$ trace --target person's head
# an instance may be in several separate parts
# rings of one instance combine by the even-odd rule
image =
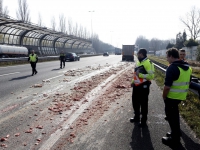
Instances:
[[[137,55],[139,60],[140,59],[147,57],[147,53],[146,49],[142,48],[138,51]]]
[[[166,54],[167,56],[166,55],[167,59],[167,60],[170,64],[175,61],[179,59],[179,51],[175,48],[171,48],[167,50]]]
[[[186,56],[186,51],[184,49],[180,49],[179,52],[179,56],[181,60],[184,60]]]
[[[32,50],[31,53],[34,54],[35,52],[36,51]]]

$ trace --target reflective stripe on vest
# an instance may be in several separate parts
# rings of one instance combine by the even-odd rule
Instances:
[[[32,62],[36,62],[36,59],[37,55],[35,53],[34,55],[30,54],[29,56],[30,58],[31,63]]]
[[[141,84],[146,81],[148,80],[141,78],[139,78],[134,72],[134,84],[137,86]]]
[[[185,100],[188,92],[189,86],[190,77],[192,72],[191,73],[191,69],[189,69],[186,71],[179,67],[178,67],[180,71],[180,73],[179,78],[175,81],[173,81],[173,83],[167,96],[168,98],[180,100]]]

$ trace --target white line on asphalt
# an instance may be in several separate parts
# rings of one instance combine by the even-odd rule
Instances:
[[[60,75],[47,79],[43,80],[45,81],[57,78],[61,76],[62,76],[64,75]]]
[[[16,72],[12,73],[4,74],[0,75],[1,76],[5,76],[14,74],[21,73],[19,72]]]

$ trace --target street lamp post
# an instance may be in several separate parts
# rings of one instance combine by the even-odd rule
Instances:
[[[88,11],[91,13],[91,35],[92,45],[92,49],[93,47],[93,33],[92,20],[92,13],[95,12],[93,9],[92,11]]]

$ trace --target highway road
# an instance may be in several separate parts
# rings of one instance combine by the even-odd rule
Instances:
[[[59,61],[45,62],[37,64],[38,74],[31,76],[31,69],[30,65],[21,65],[5,67],[0,67],[0,149],[19,150],[89,150],[97,149],[98,150],[127,150],[131,149],[138,150],[169,150],[171,148],[162,144],[161,139],[170,129],[168,124],[164,119],[164,104],[162,100],[162,92],[155,82],[152,82],[149,100],[148,126],[144,128],[139,128],[137,124],[133,124],[129,122],[129,118],[133,117],[133,113],[131,99],[132,90],[130,86],[134,66],[136,62],[121,62],[121,55],[111,55],[107,57],[100,56],[81,58],[81,60],[76,62],[66,62],[66,67],[60,70]],[[181,119],[182,140],[179,149],[184,150],[196,150],[200,149],[200,143],[183,119]]]
[[[10,94],[11,93],[15,93],[23,90],[30,87],[31,86],[36,83],[40,83],[42,80],[54,78],[58,76],[58,77],[65,74],[62,73],[68,70],[73,69],[83,68],[87,66],[92,66],[105,65],[106,63],[113,64],[118,63],[121,59],[120,55],[116,56],[112,55],[109,57],[98,56],[94,57],[87,57],[81,58],[81,60],[80,61],[70,62],[66,62],[66,67],[62,69],[60,69],[60,62],[56,61],[37,63],[37,68],[38,74],[34,76],[30,75],[32,74],[31,66],[28,64],[24,65],[20,65],[5,67],[0,67],[0,89],[1,101],[5,101]]]

